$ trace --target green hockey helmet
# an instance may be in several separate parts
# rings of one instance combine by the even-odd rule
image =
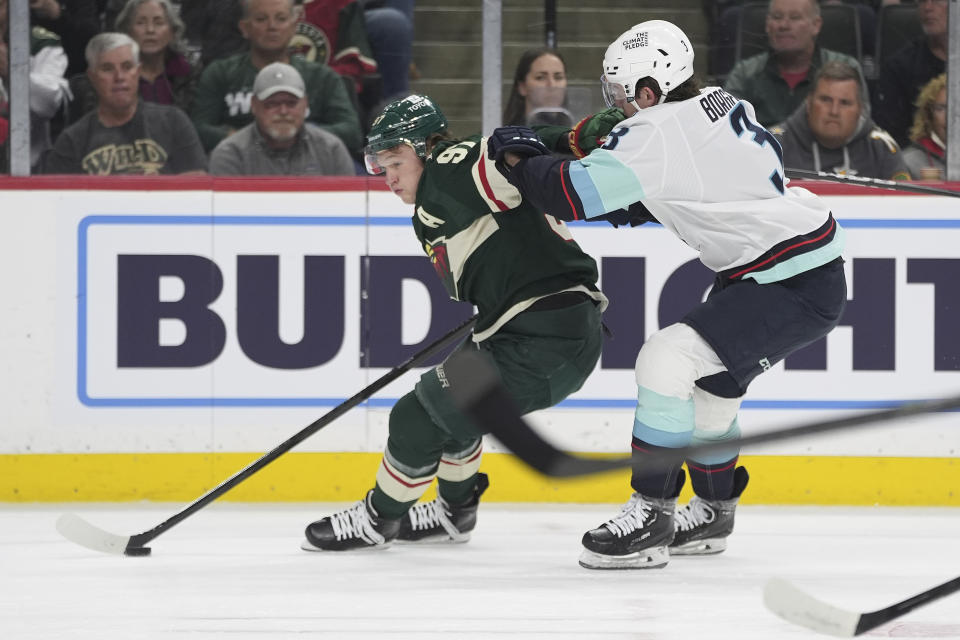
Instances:
[[[427,158],[426,141],[431,134],[444,132],[447,128],[447,120],[435,103],[427,96],[414,94],[388,104],[373,123],[367,138],[367,145],[364,150],[364,161],[368,173],[375,175],[383,173],[383,168],[377,163],[376,153],[405,143],[412,148],[420,158]]]

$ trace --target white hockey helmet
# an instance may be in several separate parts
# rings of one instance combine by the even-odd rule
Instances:
[[[605,101],[608,106],[614,106],[617,100],[632,102],[635,98],[634,93],[637,82],[644,77],[651,77],[657,81],[662,92],[660,103],[664,101],[668,93],[693,75],[694,52],[689,39],[676,25],[664,20],[650,20],[636,25],[621,35],[608,46],[604,57],[601,81]]]

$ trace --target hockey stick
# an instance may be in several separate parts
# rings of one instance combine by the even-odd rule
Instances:
[[[364,401],[411,369],[447,346],[469,333],[476,321],[475,315],[372,383],[368,386],[286,440],[269,452],[239,471],[222,483],[209,491],[180,511],[149,530],[130,536],[122,536],[105,531],[74,514],[64,514],[57,520],[56,529],[67,539],[82,546],[101,552],[120,555],[141,556],[150,554],[150,548],[143,545],[157,537],[230,490],[309,437]]]
[[[503,386],[495,369],[477,353],[461,352],[448,359],[445,367],[448,377],[453,383],[450,389],[459,408],[470,416],[481,429],[492,434],[522,461],[544,475],[559,477],[575,477],[632,467],[632,457],[585,458],[562,451],[540,436],[522,416],[511,396]],[[733,446],[747,447],[760,444],[889,421],[920,414],[960,409],[960,395],[941,399],[905,403],[897,407],[843,418],[820,421],[743,437],[736,440],[673,449],[657,458],[643,461],[644,471],[667,468],[691,457],[728,450]]]
[[[493,368],[475,352],[461,352],[449,358],[445,365],[448,378],[452,381],[451,392],[459,408],[470,416],[483,431],[488,431],[525,463],[544,475],[563,477],[574,477],[632,467],[631,456],[612,458],[587,458],[574,456],[558,449],[541,437],[524,419]],[[905,614],[922,605],[960,590],[960,577],[886,608],[863,614],[848,612],[813,598],[783,580],[775,579],[766,583],[764,596],[767,607],[782,618],[819,632],[849,637],[861,634]],[[746,437],[733,441],[674,449],[656,459],[644,461],[644,470],[653,470],[674,465],[690,457],[729,449],[734,443],[742,447],[889,421],[909,416],[960,408],[960,395],[941,399],[903,404],[898,407],[840,419],[820,421]]]
[[[792,584],[779,578],[770,579],[764,587],[764,604],[775,614],[788,621],[820,633],[841,637],[852,637],[860,635],[928,603],[956,592],[960,591],[960,576],[895,604],[872,612],[860,613],[845,610],[819,600],[802,591]]]
[[[835,174],[819,171],[786,168],[784,173],[788,178],[822,180],[861,186],[932,195],[938,195],[956,197],[960,197],[960,192],[941,188],[921,185],[906,182],[877,179],[860,176]]]

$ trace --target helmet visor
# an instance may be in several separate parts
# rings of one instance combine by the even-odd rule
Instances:
[[[373,175],[380,175],[385,172],[384,168],[377,162],[377,153],[378,149],[375,149],[371,146],[367,146],[364,150],[363,156],[365,168],[368,174]]]
[[[624,103],[628,101],[623,85],[615,81],[608,81],[605,74],[600,77],[603,98],[607,107],[623,106]]]
[[[403,145],[409,146],[418,156],[422,157],[422,154],[418,151],[418,144],[406,138],[394,138],[384,140],[382,139],[369,144],[364,148],[363,157],[366,171],[371,175],[382,175],[386,170],[380,163],[380,158],[377,156],[383,152],[391,150]],[[423,144],[421,141],[419,147],[423,149]]]

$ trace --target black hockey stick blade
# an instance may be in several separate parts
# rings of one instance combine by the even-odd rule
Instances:
[[[767,608],[783,619],[819,633],[840,637],[852,637],[860,635],[902,616],[919,607],[956,592],[960,591],[960,576],[898,603],[876,611],[865,613],[847,611],[813,597],[786,581],[778,578],[771,579],[764,587],[764,602]]]
[[[562,451],[540,436],[522,416],[494,368],[477,353],[465,350],[450,357],[444,365],[452,382],[451,392],[458,407],[473,419],[481,430],[493,435],[522,461],[544,475],[560,477],[574,477],[632,467],[630,455],[604,458],[585,458]],[[656,459],[643,461],[645,471],[668,468],[687,458],[729,450],[731,446],[745,447],[837,430],[854,428],[920,414],[960,409],[960,395],[941,399],[906,403],[896,407],[846,417],[815,422],[743,437],[734,440],[674,449]]]
[[[480,430],[490,433],[528,465],[546,476],[573,477],[620,469],[626,466],[623,459],[595,459],[572,456],[556,449],[527,424],[516,404],[503,385],[496,370],[480,354],[473,351],[462,351],[450,357],[444,365],[448,378],[452,381],[450,389],[456,406],[473,419]]]
[[[941,188],[905,182],[872,178],[854,175],[844,175],[810,170],[786,168],[785,175],[789,178],[820,180],[870,187],[914,193],[955,197],[960,197],[960,192]]]
[[[129,536],[113,534],[91,524],[75,514],[65,514],[58,519],[56,526],[59,533],[72,542],[90,549],[106,553],[133,556],[145,556],[150,554],[150,548],[144,545],[238,485],[312,435],[366,400],[414,367],[419,365],[438,352],[469,334],[477,320],[475,315],[443,336],[439,338],[384,375],[253,462],[175,514],[149,530]]]

